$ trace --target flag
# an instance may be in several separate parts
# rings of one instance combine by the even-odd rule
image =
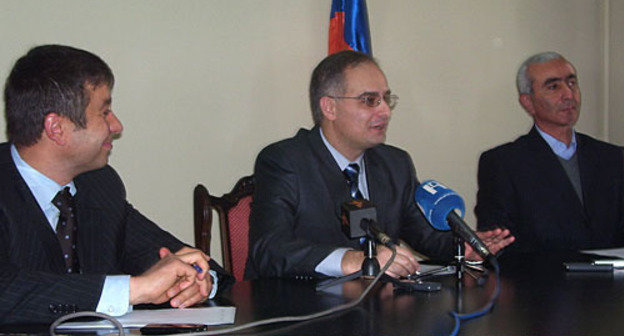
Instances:
[[[365,0],[332,0],[332,4],[330,16],[328,54],[332,54],[342,50],[348,49],[358,51],[372,55],[372,48],[370,40],[370,35],[367,10]]]

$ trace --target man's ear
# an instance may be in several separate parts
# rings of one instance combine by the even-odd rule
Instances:
[[[330,120],[334,120],[336,117],[336,100],[327,96],[323,96],[320,100],[320,107],[323,115],[325,119]]]
[[[519,102],[524,109],[526,110],[529,115],[533,116],[534,114],[534,110],[532,98],[530,94],[520,94],[519,98]]]
[[[64,117],[54,112],[51,112],[46,115],[44,119],[44,136],[47,137],[50,141],[54,142],[59,145],[64,145],[65,143],[64,134],[65,130]]]

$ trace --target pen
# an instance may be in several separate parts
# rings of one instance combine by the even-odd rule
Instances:
[[[203,271],[201,267],[194,263],[192,265],[194,268],[198,273],[202,273]]]

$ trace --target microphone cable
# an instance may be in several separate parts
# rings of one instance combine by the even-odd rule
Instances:
[[[113,324],[115,328],[119,330],[119,336],[125,336],[125,332],[122,324],[115,318],[109,315],[102,313],[86,311],[78,312],[69,314],[61,317],[56,320],[50,325],[49,330],[50,335],[56,336],[55,329],[62,323],[76,318],[85,317],[94,317],[101,318],[107,320]]]
[[[461,313],[454,311],[449,312],[454,319],[454,328],[449,335],[451,336],[455,336],[458,334],[461,323],[461,321],[465,321],[480,317],[490,312],[501,291],[500,280],[500,271],[498,263],[495,257],[488,260],[494,269],[495,279],[495,288],[491,298],[489,299],[488,303],[478,310],[470,313]]]
[[[314,319],[336,313],[348,310],[358,305],[364,299],[374,286],[385,273],[395,259],[397,253],[395,246],[390,246],[392,253],[390,258],[379,272],[358,298],[350,302],[343,304],[315,313],[297,316],[284,316],[246,323],[239,326],[213,330],[189,333],[182,333],[186,336],[205,336],[227,334],[255,327],[272,324],[286,322],[300,322]],[[124,336],[123,327],[119,321],[113,317],[105,314],[92,312],[80,312],[64,316],[56,320],[50,327],[50,336],[57,336],[55,330],[61,323],[74,318],[89,316],[101,317],[110,321],[120,330],[120,336]],[[179,333],[169,335],[181,335]]]

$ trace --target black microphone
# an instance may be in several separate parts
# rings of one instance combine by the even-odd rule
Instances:
[[[466,242],[483,258],[492,264],[493,256],[485,244],[454,210],[459,210],[463,215],[465,208],[464,203],[460,196],[454,191],[438,182],[433,180],[429,180],[424,182],[417,187],[415,194],[415,200],[417,204],[430,224],[436,229],[446,231],[452,229],[454,233],[460,237]]]
[[[373,237],[380,243],[388,247],[396,245],[389,236],[378,228],[375,221],[370,219],[365,218],[361,220],[360,226],[364,231],[368,233],[369,236]]]
[[[352,199],[342,204],[341,209],[341,220],[343,232],[350,238],[356,238],[368,236],[387,246],[395,245],[390,237],[381,230],[379,228],[376,224],[377,215],[375,206],[372,202],[362,199]]]
[[[458,235],[466,242],[483,258],[491,264],[491,258],[495,258],[489,250],[486,245],[455,211],[451,211],[447,216],[447,219],[454,233]]]

